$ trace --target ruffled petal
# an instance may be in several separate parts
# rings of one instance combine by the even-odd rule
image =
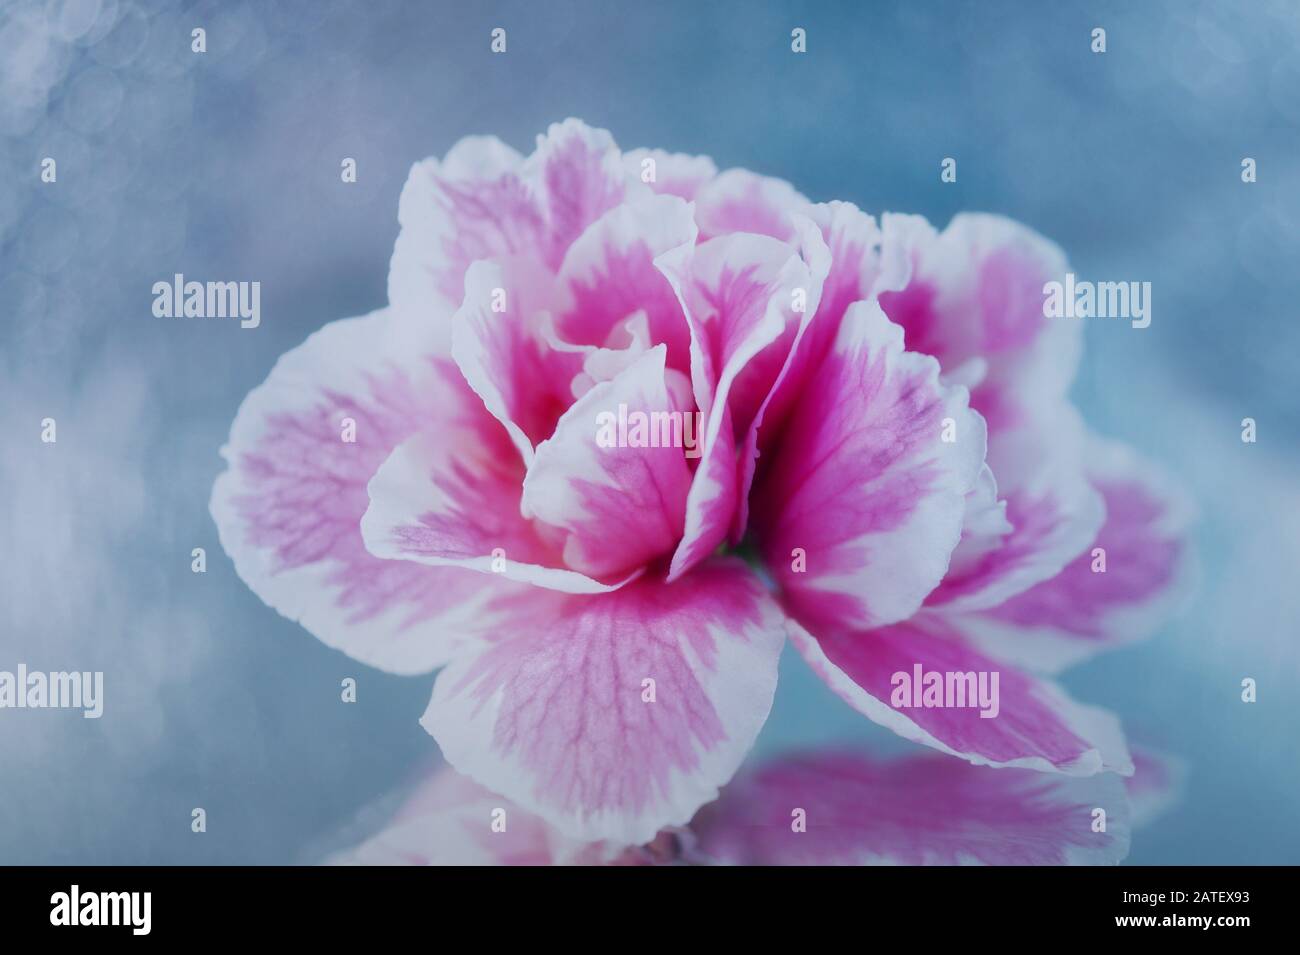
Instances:
[[[925,613],[903,624],[866,632],[811,635],[791,622],[791,638],[813,669],[842,698],[860,712],[903,737],[981,765],[1022,768],[1084,776],[1106,771],[1129,775],[1134,769],[1117,719],[1105,711],[1073,702],[1058,686],[1005,666],[975,649],[948,619]],[[932,674],[939,674],[941,695],[927,701],[923,692]]]
[[[464,302],[453,318],[452,354],[471,388],[481,397],[486,408],[505,427],[525,464],[531,463],[536,445],[552,435],[556,422],[571,402],[573,377],[581,370],[581,356],[550,347],[549,309],[562,299],[549,273],[537,261],[522,257],[502,262],[480,261],[473,264],[466,275]]]
[[[569,248],[588,227],[607,212],[629,199],[648,192],[646,188],[628,180],[624,173],[621,154],[607,130],[591,128],[577,119],[572,118],[550,126],[546,135],[538,137],[536,150],[524,164],[523,173],[544,212],[548,233],[541,249],[543,259],[551,269],[558,269]]]
[[[623,157],[624,168],[628,176],[635,181],[646,185],[657,194],[676,196],[689,201],[695,198],[701,187],[717,175],[717,168],[709,157],[671,153],[658,149],[642,149],[629,150]]]
[[[945,580],[927,597],[926,606],[950,612],[980,610],[996,606],[1031,587],[1055,577],[1093,541],[1104,520],[1105,508],[1102,497],[1085,476],[1087,435],[1077,411],[1062,401],[1053,408],[1037,413],[1033,422],[990,434],[988,460],[1002,498],[1008,530],[993,540],[985,536],[969,540],[967,527]],[[967,506],[986,507],[988,502],[972,501]],[[967,520],[977,520],[979,515],[969,514]]]
[[[735,772],[767,716],[775,689],[778,658],[783,641],[782,615],[757,578],[740,561],[717,558],[671,586],[645,576],[614,593],[589,598],[539,591],[499,606],[497,639],[480,653],[461,656],[439,675],[423,723],[455,767],[575,838],[633,845],[649,842],[661,827],[684,824]]]
[[[438,421],[483,413],[427,329],[416,328],[384,311],[327,325],[278,361],[265,383],[252,391],[241,405],[222,453],[229,465],[214,484],[210,508],[223,545],[239,575],[258,596],[289,619],[297,621],[328,645],[372,666],[398,673],[422,673],[446,662],[459,647],[475,639],[484,625],[479,616],[485,600],[510,585],[454,568],[433,568],[375,558],[366,550],[358,524],[369,503],[365,485],[390,452],[416,430]]]
[[[681,247],[693,248],[697,233],[690,205],[675,196],[654,196],[628,203],[611,210],[589,228],[567,252],[558,279],[567,296],[567,303],[556,315],[555,330],[562,339],[575,344],[599,346],[618,344],[610,339],[633,314],[644,314],[651,343],[667,344],[669,367],[688,373],[690,366],[690,334],[682,308],[668,279],[655,267],[654,258]]]
[[[696,217],[703,240],[736,233],[760,234],[790,243],[796,240],[795,216],[809,217],[813,205],[786,181],[760,175],[744,169],[729,169],[702,185],[696,194]]]
[[[400,233],[395,246],[388,278],[388,291],[391,308],[401,318],[427,326],[444,353],[450,346],[450,317],[462,301],[466,271],[475,260],[513,256],[540,248],[547,234],[544,212],[521,175],[522,156],[493,137],[468,137],[458,142],[441,162],[430,158],[414,165],[403,189],[399,206]]]
[[[1104,502],[1105,520],[1091,544],[1056,575],[990,609],[962,616],[962,626],[982,651],[1017,664],[1054,673],[1100,651],[1147,637],[1173,615],[1189,591],[1195,573],[1186,534],[1194,512],[1188,499],[1167,476],[1126,447],[1094,438],[1089,442],[1086,475]]]
[[[665,345],[652,348],[611,381],[595,385],[564,414],[553,437],[541,445],[524,482],[522,505],[524,512],[566,532],[563,550],[565,565],[595,578],[628,574],[674,548],[681,537],[691,473],[687,465],[685,443],[696,435],[697,424],[691,406],[678,403],[671,395],[665,379]]]
[[[782,363],[755,359],[770,345],[787,334],[792,341],[802,318],[795,307],[799,290],[814,297],[818,293],[808,266],[796,249],[764,235],[730,235],[704,243],[693,250],[679,249],[656,260],[677,291],[690,327],[692,384],[697,406],[704,415],[705,433],[702,454],[688,499],[685,534],[672,561],[669,579],[674,580],[710,555],[726,537],[735,522],[740,493],[737,454],[741,438],[759,407]]]
[[[939,234],[920,216],[884,215],[882,255],[889,259],[904,258],[910,263],[911,277],[902,289],[881,294],[881,304],[886,314],[905,329],[908,348],[937,357],[946,373],[976,359],[985,362],[987,371],[979,385],[971,389],[971,405],[987,419],[991,434],[1022,422],[1024,414],[1062,399],[1073,381],[1081,349],[1080,324],[1044,317],[1044,284],[1063,280],[1068,267],[1063,252],[1051,242],[1019,223],[995,215],[960,214]]]
[[[888,320],[873,301],[851,306],[834,349],[801,394],[770,467],[756,491],[753,519],[767,568],[780,586],[788,610],[813,630],[853,630],[885,625],[910,617],[942,577],[961,532],[966,496],[975,485],[984,461],[985,435],[982,419],[966,407],[966,390],[942,386],[934,359],[904,351],[902,330]]]
[[[479,420],[419,433],[402,443],[389,455],[368,485],[369,503],[359,527],[368,550],[377,557],[435,567],[463,568],[511,580],[572,593],[600,593],[618,588],[632,575],[597,580],[566,566],[561,531],[522,516],[523,467],[495,422],[483,414]]]

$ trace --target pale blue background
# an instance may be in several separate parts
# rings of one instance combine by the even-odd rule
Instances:
[[[206,509],[234,409],[280,355],[325,322],[383,306],[399,192],[410,164],[470,133],[494,133],[526,152],[538,131],[570,114],[610,129],[621,144],[699,153],[789,179],[809,197],[925,214],[940,225],[959,209],[993,210],[1024,220],[1064,245],[1081,276],[1153,282],[1153,326],[1090,325],[1077,398],[1097,430],[1129,440],[1180,474],[1199,501],[1202,583],[1190,612],[1147,644],[1094,661],[1066,678],[1074,695],[1116,709],[1130,728],[1187,759],[1190,782],[1180,806],[1136,837],[1130,863],[1300,862],[1296,812],[1300,612],[1296,368],[1300,352],[1300,7],[1290,0],[1244,2],[983,3],[501,2],[36,3],[4,1],[0,33],[0,667],[107,670],[107,715],[96,723],[67,712],[0,712],[0,862],[281,862],[313,857],[357,811],[397,785],[436,748],[417,723],[432,681],[385,676],[348,661],[266,607],[233,575]],[[893,737],[848,710],[790,657],[760,753],[827,738],[895,748]],[[175,273],[262,282],[262,328],[161,323],[150,315],[150,285]],[[58,451],[36,441],[43,416],[59,419]],[[487,34],[497,24],[509,30],[509,54],[490,55]],[[337,702],[342,677],[359,678],[360,703]],[[58,158],[58,185],[38,182],[39,159]],[[191,547],[208,548],[207,576],[189,573]],[[1260,680],[1259,703],[1238,701],[1242,676]],[[190,807],[208,809],[209,833],[190,834]],[[1260,443],[1242,445],[1238,422],[1258,418]],[[358,159],[359,183],[339,183],[341,157]],[[939,161],[958,158],[959,183],[940,184]],[[189,52],[191,27],[208,29],[208,54]],[[789,52],[791,27],[808,29],[808,54]],[[1108,29],[1109,53],[1089,52],[1092,27]],[[1240,182],[1241,157],[1258,159],[1259,183]]]

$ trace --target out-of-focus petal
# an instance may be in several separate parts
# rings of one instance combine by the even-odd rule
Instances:
[[[721,863],[765,865],[1029,865],[1116,864],[1128,854],[1130,836],[1125,792],[1119,779],[1108,773],[1081,779],[1017,770],[993,770],[930,754],[882,762],[848,751],[799,755],[778,759],[727,787],[719,801],[705,808],[692,826],[699,838],[698,853]],[[1094,810],[1106,811],[1106,831],[1094,832]]]
[[[1187,594],[1194,574],[1186,533],[1194,511],[1188,499],[1156,467],[1121,445],[1093,438],[1089,443],[1086,474],[1105,503],[1105,521],[1092,543],[1060,573],[990,609],[963,616],[963,628],[984,652],[1035,669],[1054,673],[1100,651],[1146,637],[1171,616]]]
[[[728,169],[701,186],[696,195],[696,216],[702,239],[738,233],[760,234],[790,243],[796,240],[795,216],[809,216],[813,205],[786,181],[757,174],[744,169]]]
[[[636,182],[643,183],[656,193],[678,196],[689,201],[695,198],[700,188],[717,175],[716,165],[708,157],[671,153],[658,149],[642,149],[629,150],[623,157],[625,172]],[[648,178],[652,169],[654,178]]]
[[[1135,745],[1132,751],[1135,773],[1124,780],[1131,805],[1132,823],[1134,829],[1147,826],[1176,805],[1182,797],[1187,775],[1187,767],[1183,760],[1165,753],[1158,752],[1145,746]]]
[[[1082,421],[1073,407],[1061,401],[1052,409],[1036,414],[1033,422],[989,434],[988,462],[1006,506],[1005,516],[1011,529],[997,540],[969,541],[955,553],[955,560],[939,587],[928,596],[926,606],[950,612],[980,610],[996,606],[1031,587],[1055,577],[1094,540],[1105,516],[1103,498],[1085,476],[1087,437]]]
[[[569,248],[587,228],[607,212],[629,199],[649,192],[648,188],[628,180],[624,173],[622,157],[611,135],[605,130],[590,127],[576,119],[571,118],[552,125],[544,136],[538,136],[536,151],[524,162],[522,174],[534,192],[545,216],[547,234],[540,250],[542,259],[553,269],[558,269]]]
[[[911,277],[904,288],[880,295],[885,314],[905,328],[907,348],[937,357],[946,373],[978,358],[987,364],[986,373],[971,393],[971,405],[987,419],[991,434],[1022,422],[1025,413],[1063,399],[1073,380],[1081,348],[1081,325],[1044,316],[1044,284],[1063,280],[1068,267],[1063,252],[1051,242],[1019,223],[995,215],[960,214],[939,234],[920,216],[884,215],[882,255],[891,259],[901,256],[910,261]]]
[[[357,845],[325,859],[329,865],[404,866],[551,865],[556,861],[556,833],[537,817],[517,807],[447,767],[423,777],[385,826]]]

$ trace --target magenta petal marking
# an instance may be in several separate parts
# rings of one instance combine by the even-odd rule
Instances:
[[[430,159],[414,165],[403,189],[399,209],[401,228],[390,267],[388,287],[391,305],[402,319],[427,323],[446,345],[450,336],[448,317],[462,299],[465,273],[475,260],[510,256],[538,249],[546,233],[544,214],[521,177],[522,157],[493,137],[468,137],[458,142],[442,162]]]
[[[538,136],[536,152],[525,162],[524,176],[540,196],[545,210],[549,234],[542,252],[548,266],[557,270],[567,250],[589,226],[607,212],[642,191],[625,178],[621,155],[608,131],[590,128],[575,118],[550,126],[546,136]]]
[[[733,235],[701,244],[695,250],[677,249],[656,261],[677,292],[691,330],[692,383],[698,407],[703,411],[706,430],[702,457],[688,497],[685,534],[673,559],[668,579],[675,580],[713,552],[725,539],[734,521],[739,498],[738,433],[743,433],[732,404],[733,389],[762,350],[799,324],[799,316],[793,312],[794,293],[801,288],[815,300],[818,290],[806,264],[793,248],[765,236]],[[752,399],[745,413],[752,416],[759,404]]]
[[[484,414],[452,365],[426,339],[430,334],[385,312],[329,324],[280,359],[264,383],[249,394],[239,411],[223,454],[229,466],[214,484],[210,507],[223,544],[241,578],[270,606],[301,624],[328,645],[372,666],[398,673],[424,672],[446,662],[458,646],[477,637],[483,599],[511,585],[454,568],[432,568],[377,559],[366,550],[358,524],[368,504],[366,483],[395,446],[421,426]]]
[[[696,219],[699,224],[702,240],[730,234],[748,233],[769,236],[784,242],[793,242],[796,237],[795,216],[809,216],[812,204],[785,181],[759,175],[744,169],[728,169],[701,186],[696,196]]]
[[[1146,637],[1170,617],[1186,594],[1193,571],[1185,535],[1193,513],[1190,504],[1156,468],[1120,445],[1093,439],[1088,448],[1088,474],[1105,504],[1105,520],[1092,543],[1057,575],[984,612],[964,616],[963,624],[984,652],[1052,673],[1104,649]]]
[[[627,579],[594,579],[571,569],[564,563],[559,532],[521,515],[523,468],[496,423],[488,419],[486,423],[417,434],[395,449],[368,484],[370,504],[361,520],[361,532],[369,552],[384,559],[409,561],[436,567],[460,567],[503,578],[574,593],[596,593],[620,587]]]
[[[530,259],[514,259],[507,262],[475,262],[465,277],[465,302],[453,318],[452,354],[469,384],[482,399],[485,406],[506,428],[525,463],[531,462],[535,446],[550,436],[557,421],[572,399],[572,380],[581,368],[581,356],[551,348],[547,340],[551,331],[544,311],[562,300],[550,274]]]
[[[523,511],[567,532],[563,558],[568,566],[595,578],[629,573],[674,548],[682,535],[687,493],[692,479],[682,445],[672,445],[674,416],[684,441],[686,416],[692,410],[675,405],[665,383],[665,345],[652,348],[611,381],[595,385],[564,414],[552,438],[540,445],[523,485]],[[650,419],[650,432],[643,440],[668,441],[661,446],[598,446],[598,435],[603,424],[613,434],[623,408]],[[665,429],[655,421],[669,422]]]
[[[801,396],[755,498],[754,520],[768,568],[782,589],[787,609],[813,629],[866,629],[910,617],[943,576],[960,534],[967,493],[974,487],[983,463],[985,436],[982,419],[967,408],[965,390],[941,386],[935,360],[903,351],[902,332],[872,303],[856,303],[845,317],[837,344]]]
[[[734,427],[743,440],[739,453],[738,500],[730,533],[730,541],[735,545],[743,538],[749,523],[749,497],[758,465],[760,437],[779,432],[797,392],[796,387],[787,387],[787,383],[801,387],[804,383],[807,352],[804,343],[818,316],[823,314],[822,305],[826,280],[833,266],[831,253],[817,226],[809,219],[796,216],[795,223],[800,239],[800,251],[808,270],[811,287],[806,290],[805,309],[794,322],[788,319],[782,335],[759,352],[738,378],[733,394]]]
[[[646,843],[665,825],[683,825],[733,775],[766,718],[775,688],[777,661],[783,641],[782,615],[755,576],[740,561],[718,558],[671,586],[646,576],[613,593],[588,598],[538,590],[495,607],[501,625],[495,642],[478,654],[461,656],[439,676],[423,722],[454,766],[574,837],[632,845]]]
[[[1117,720],[1107,712],[1073,702],[1057,686],[1006,666],[972,648],[951,623],[928,613],[906,623],[871,631],[835,633],[815,638],[792,622],[790,626],[793,642],[813,668],[837,694],[874,721],[907,738],[981,765],[1016,767],[1084,776],[1104,771],[1132,774],[1132,764]],[[895,673],[914,674],[918,665],[924,672],[990,674],[998,673],[996,715],[987,719],[976,706],[894,706]]]
[[[569,302],[557,315],[555,326],[560,338],[579,345],[609,346],[611,334],[633,314],[645,314],[651,343],[668,345],[668,366],[688,373],[690,337],[683,311],[671,284],[653,263],[657,257],[683,246],[694,247],[697,232],[689,204],[673,196],[652,196],[624,204],[607,213],[583,233],[565,255],[558,279],[567,292]]]
[[[1019,422],[1023,414],[1061,400],[1072,382],[1080,353],[1080,325],[1043,317],[1043,284],[1061,280],[1067,270],[1065,256],[1055,245],[1024,226],[995,215],[959,214],[942,233],[937,233],[919,216],[884,215],[882,256],[907,259],[913,270],[906,287],[880,295],[881,305],[892,320],[904,327],[909,349],[935,356],[947,372],[977,358],[988,361],[987,377],[972,391],[971,406],[985,417],[992,433]]]

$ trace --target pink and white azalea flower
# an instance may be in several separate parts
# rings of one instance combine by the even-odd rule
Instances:
[[[813,204],[784,182],[657,150],[620,154],[609,134],[570,120],[552,127],[527,159],[491,137],[463,139],[443,160],[416,164],[402,194],[387,309],[326,326],[282,359],[238,411],[210,508],[240,576],[269,604],[356,660],[403,675],[443,668],[422,721],[453,766],[576,841],[642,846],[666,827],[684,826],[736,772],[770,710],[786,633],[832,688],[869,717],[914,740],[974,762],[1083,775],[1133,769],[1115,718],[1073,701],[1044,674],[1151,628],[1163,612],[1183,554],[1182,513],[1133,455],[1090,438],[1065,398],[1079,350],[1077,326],[1042,318],[1041,285],[1065,271],[1060,251],[1023,227],[989,216],[960,216],[941,234],[913,216],[875,220],[848,203]],[[1001,713],[890,707],[889,675],[919,663],[932,670],[1001,670]],[[700,424],[698,446],[600,445],[598,418],[621,408]],[[1092,546],[1108,550],[1107,574],[1091,572]]]

